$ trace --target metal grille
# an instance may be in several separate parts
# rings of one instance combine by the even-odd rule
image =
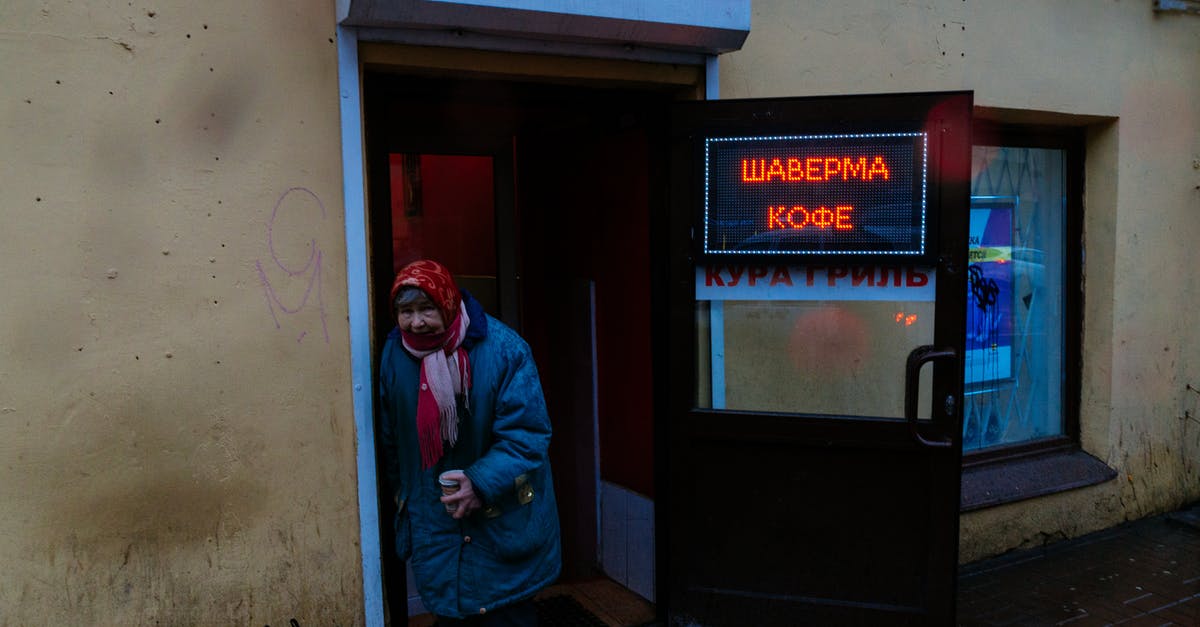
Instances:
[[[1011,229],[1006,246],[995,248],[990,262],[1008,278],[998,290],[993,283],[989,313],[982,304],[968,313],[967,329],[986,347],[974,364],[968,361],[963,437],[965,451],[1012,444],[1058,435],[1062,432],[1061,374],[1062,354],[1062,259],[1064,212],[1062,151],[1036,148],[976,146],[973,153],[972,203],[1011,206]]]

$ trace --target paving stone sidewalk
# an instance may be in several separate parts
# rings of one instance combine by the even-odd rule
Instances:
[[[961,627],[1064,625],[1075,627],[1108,625],[1200,627],[1200,503],[1176,512],[1132,522],[1090,535],[963,566],[959,573],[958,622]]]

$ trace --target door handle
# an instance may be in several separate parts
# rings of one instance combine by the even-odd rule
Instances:
[[[952,438],[945,436],[935,439],[927,438],[920,434],[917,414],[918,408],[920,370],[925,363],[942,360],[947,361],[958,361],[958,354],[953,348],[940,349],[931,345],[917,347],[909,354],[906,364],[904,410],[906,420],[909,426],[910,432],[915,441],[922,446],[934,448],[946,448],[952,446],[953,442]],[[953,414],[955,404],[949,400],[946,404],[946,411]]]

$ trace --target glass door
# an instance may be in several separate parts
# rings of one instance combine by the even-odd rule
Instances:
[[[666,431],[666,536],[660,584],[671,625],[952,624],[957,543],[970,148],[970,94],[956,93],[856,97],[683,103],[673,111],[671,183],[670,413]]]

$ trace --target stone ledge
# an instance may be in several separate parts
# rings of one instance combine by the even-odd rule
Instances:
[[[967,512],[1103,483],[1117,477],[1117,472],[1098,459],[1080,450],[1068,450],[1012,459],[999,460],[963,469],[960,496],[960,512]]]

